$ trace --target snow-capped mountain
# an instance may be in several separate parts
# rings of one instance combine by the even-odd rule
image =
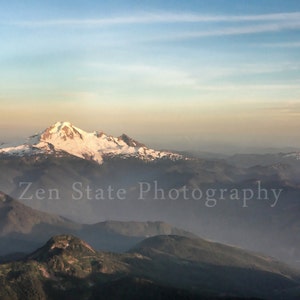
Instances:
[[[12,156],[28,156],[42,154],[53,154],[59,156],[66,154],[66,153],[81,158],[95,161],[101,164],[104,157],[133,157],[147,161],[151,161],[165,158],[173,160],[184,159],[181,155],[165,151],[157,151],[149,148],[124,134],[119,137],[115,137],[104,134],[106,133],[96,131],[91,133],[86,132],[74,126],[68,122],[58,122],[42,132],[27,139],[25,143],[17,146],[0,145],[0,154]]]

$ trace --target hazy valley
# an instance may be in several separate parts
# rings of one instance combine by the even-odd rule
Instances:
[[[112,285],[117,282],[122,289],[129,285],[135,287],[137,294],[148,289],[156,295],[167,294],[170,299],[184,299],[196,299],[201,295],[207,297],[232,296],[241,297],[257,297],[263,299],[297,299],[299,288],[298,262],[300,257],[299,220],[300,167],[297,153],[286,153],[258,155],[243,155],[203,158],[194,155],[153,150],[123,134],[118,139],[103,133],[87,133],[67,122],[61,122],[32,137],[20,146],[2,145],[0,151],[0,188],[1,192],[0,211],[0,229],[1,259],[3,263],[19,259],[23,261],[1,266],[2,282],[6,288],[2,299],[19,299],[18,291],[25,281],[35,282],[32,292],[44,298],[45,292],[52,299],[58,296],[64,299],[60,291],[67,290],[72,295],[78,292],[74,282],[80,281],[85,299],[96,299],[95,292],[111,293]],[[69,251],[61,250],[54,254],[46,246],[34,254],[27,256],[52,237],[60,234],[68,234],[62,239],[73,240],[70,235],[83,239],[95,249],[85,248],[81,241],[75,239],[73,243],[81,245]],[[110,271],[103,271],[103,256],[108,262]],[[83,246],[83,252],[90,251],[91,256],[87,261],[81,252]],[[232,247],[201,240],[199,237],[226,244]],[[290,267],[280,264],[277,259],[288,263]],[[110,251],[116,254],[99,253],[95,251]],[[30,270],[28,277],[23,275],[26,269]],[[166,271],[171,269],[175,272],[173,276]],[[246,252],[239,247],[255,252]],[[11,275],[6,272],[12,268]]]

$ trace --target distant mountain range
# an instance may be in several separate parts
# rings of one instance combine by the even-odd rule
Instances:
[[[276,153],[254,154],[238,154],[231,156],[225,158],[226,161],[231,164],[237,165],[242,167],[265,166],[275,164],[279,164],[288,165],[299,168],[300,164],[300,152],[288,152],[284,153]]]
[[[76,223],[59,216],[38,211],[24,205],[18,201],[13,199],[0,191],[0,257],[2,254],[2,261],[13,256],[11,254],[17,254],[22,255],[18,252],[28,253],[41,245],[53,235],[64,234],[74,234],[88,241],[95,248],[99,250],[113,251],[117,252],[126,251],[138,242],[147,237],[159,235],[172,234],[181,235],[189,237],[197,237],[191,233],[174,227],[164,222],[131,222],[107,221],[89,225]]]
[[[192,157],[188,154],[178,154],[173,152],[152,150],[125,135],[115,138],[99,132],[87,133],[67,122],[58,122],[20,145],[10,147],[2,144],[0,152],[0,189],[22,203],[34,209],[52,215],[47,217],[42,215],[35,220],[53,220],[49,223],[34,225],[27,221],[28,215],[19,221],[8,222],[13,216],[5,216],[3,231],[10,234],[1,238],[3,254],[10,252],[9,247],[18,243],[27,252],[40,245],[44,241],[35,237],[51,236],[62,233],[74,234],[84,239],[97,249],[98,245],[92,244],[98,230],[106,231],[114,226],[119,229],[118,238],[106,238],[107,250],[122,251],[148,235],[146,228],[152,228],[156,233],[165,227],[164,222],[156,232],[156,221],[160,220],[206,238],[269,254],[296,266],[300,258],[300,239],[298,234],[300,226],[300,163],[295,153],[284,153],[260,155],[240,155],[207,159]],[[245,207],[242,194],[236,199],[231,199],[229,195],[221,194],[221,191],[238,190],[241,194],[244,189],[253,190],[255,194]],[[145,231],[139,236],[124,236],[124,222],[133,221],[132,227],[141,227]],[[268,191],[267,197],[258,197],[257,185],[259,181],[262,188]],[[195,192],[196,197],[184,196],[184,189]],[[115,196],[118,190],[126,191],[126,196],[122,198]],[[276,203],[271,190],[281,191]],[[29,213],[28,208],[22,208],[16,204],[15,209]],[[150,190],[141,196],[141,186]],[[25,232],[12,232],[17,226]],[[28,241],[33,232],[35,236],[33,240]],[[110,198],[109,188],[115,193]],[[31,231],[26,241],[26,230]],[[169,198],[175,194],[176,200]],[[165,197],[158,197],[164,193]]]
[[[300,249],[299,229],[300,225],[300,162],[297,152],[260,155],[240,155],[203,158],[167,151],[159,151],[151,149],[124,134],[116,138],[100,132],[87,133],[67,122],[59,122],[17,146],[0,145],[0,199],[0,266],[0,299],[97,299],[100,294],[105,299],[252,299],[299,299],[300,292],[299,273],[276,260],[282,260],[299,269]],[[197,236],[224,243],[220,244],[201,239]],[[275,259],[256,253],[266,253]],[[231,191],[236,191],[236,196],[232,197]],[[256,252],[242,250],[236,246]],[[121,190],[124,197],[117,194]]]
[[[95,131],[91,133],[86,132],[74,126],[69,122],[57,122],[42,132],[34,135],[27,139],[23,144],[15,146],[10,146],[4,144],[0,145],[0,155],[19,156],[46,155],[51,155],[60,156],[71,155],[85,159],[95,161],[100,164],[103,163],[103,159],[111,157],[119,157],[128,158],[133,157],[147,161],[151,161],[161,159],[169,159],[174,160],[183,159],[183,156],[175,153],[163,151],[157,151],[149,148],[137,141],[124,134],[118,137],[109,136],[102,132]]]
[[[299,299],[300,273],[268,257],[255,254],[239,249],[220,244],[210,242],[199,238],[194,239],[172,235],[158,236],[146,239],[126,253],[122,254],[103,252],[98,252],[83,240],[70,235],[53,236],[46,244],[20,261],[0,265],[0,298],[4,300],[23,299],[21,300],[54,299],[90,300],[99,299],[131,300],[144,299],[202,299],[206,300],[253,299],[278,299],[293,300]]]

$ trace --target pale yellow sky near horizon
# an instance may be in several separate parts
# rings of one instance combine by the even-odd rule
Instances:
[[[28,102],[20,103],[7,102],[2,109],[2,116],[0,123],[1,142],[11,142],[15,139],[21,139],[44,129],[58,121],[69,121],[74,125],[88,131],[100,130],[112,135],[119,135],[126,133],[143,142],[178,149],[178,150],[196,147],[201,148],[202,144],[216,143],[260,147],[300,147],[300,142],[298,130],[300,123],[300,101],[274,102],[265,103],[249,101],[245,101],[199,102],[194,101],[175,103],[168,105],[154,105],[150,102],[130,103],[104,103],[98,104],[94,100],[89,103],[84,101],[48,103],[37,103],[28,106]]]

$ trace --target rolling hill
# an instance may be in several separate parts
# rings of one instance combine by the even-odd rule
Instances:
[[[4,300],[67,299],[138,299],[142,298],[149,299],[263,299],[280,299],[283,292],[286,300],[298,299],[289,295],[300,285],[300,273],[270,258],[247,252],[243,250],[203,240],[176,236],[158,236],[146,239],[127,253],[117,254],[106,252],[98,252],[85,242],[78,238],[70,235],[61,235],[53,237],[44,245],[21,261],[0,265],[0,298]]]
[[[195,237],[192,233],[177,228],[163,222],[130,222],[110,221],[100,222],[93,224],[82,224],[71,221],[59,216],[38,211],[29,207],[10,197],[2,192],[0,192],[0,246],[0,255],[4,256],[8,259],[18,252],[27,253],[42,245],[48,239],[53,235],[64,234],[74,234],[88,241],[95,248],[99,250],[115,251],[120,252],[130,249],[133,245],[147,237],[165,234],[174,234]]]

